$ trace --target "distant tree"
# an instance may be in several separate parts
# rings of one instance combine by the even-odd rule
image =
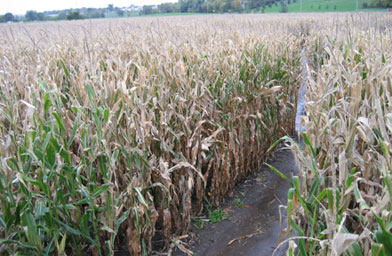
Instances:
[[[229,12],[233,12],[252,11],[259,10],[263,7],[266,8],[266,6],[272,7],[272,5],[285,4],[290,3],[297,2],[297,0],[178,0],[177,4],[180,12],[191,12],[208,13]],[[160,12],[169,12],[166,5],[165,7],[162,3],[159,7]],[[325,1],[331,1],[327,0]]]
[[[67,20],[79,20],[85,18],[77,11],[70,11],[72,12],[68,13],[67,18]]]
[[[14,15],[11,13],[9,12],[4,15],[5,22],[13,22],[15,19]]]
[[[206,12],[206,8],[205,8],[208,4],[208,7],[213,6],[215,1],[217,1],[221,2],[225,0],[179,0],[178,2],[180,6],[180,12]]]
[[[25,20],[28,21],[39,21],[50,20],[54,20],[51,17],[46,15],[42,12],[39,13],[35,11],[27,11],[25,15]],[[58,19],[58,17],[54,18],[57,19]]]
[[[62,11],[58,13],[56,19],[57,20],[66,20],[67,19],[67,15],[65,11]]]
[[[125,12],[121,9],[118,9],[116,12],[118,16],[123,17]]]
[[[212,12],[212,8],[211,1],[208,1],[208,0],[204,2],[201,7],[201,12],[204,13],[210,13]]]
[[[29,21],[34,21],[38,20],[38,15],[36,11],[35,11],[29,10],[31,11],[27,11],[25,15],[26,20]]]
[[[87,12],[85,16],[92,19],[100,18],[104,18],[105,16],[105,9],[89,8],[87,8],[86,12]],[[117,11],[122,9],[118,8]]]
[[[242,9],[241,0],[234,0],[233,5],[233,7],[234,11],[239,12],[241,12],[243,8]]]
[[[144,15],[148,15],[153,14],[153,6],[151,5],[145,5],[142,7],[141,14]]]
[[[392,7],[392,0],[371,0],[370,5],[369,3],[370,7],[374,7],[385,8]]]
[[[255,9],[261,7],[263,5],[262,1],[256,0],[249,0],[248,2],[247,0],[248,9]]]
[[[98,18],[105,18],[105,15],[103,11],[102,11],[96,10],[98,11],[95,11],[89,15],[89,18],[95,19]]]
[[[114,8],[113,4],[109,4],[107,8],[111,13],[114,9]]]
[[[287,13],[288,12],[288,8],[286,3],[282,1],[281,4],[281,11],[279,12],[283,13]]]
[[[214,0],[216,1],[212,1],[212,12],[223,12],[224,4],[222,1]]]
[[[172,13],[179,12],[180,10],[180,8],[179,3],[163,3],[158,6],[158,8],[159,12],[164,13]]]
[[[225,12],[231,12],[231,11],[234,7],[234,0],[224,0],[223,3],[222,10],[220,11]]]
[[[45,13],[39,12],[41,13],[37,13],[37,20],[40,21],[44,21],[46,18],[44,14]]]

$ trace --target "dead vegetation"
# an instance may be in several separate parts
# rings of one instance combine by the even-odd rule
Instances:
[[[290,227],[305,236],[318,238],[309,241],[299,240],[300,248],[329,253],[343,236],[366,250],[378,246],[372,232],[390,219],[390,129],[391,55],[388,19],[380,16],[336,17],[329,14],[304,17],[299,15],[279,16],[235,15],[128,19],[26,24],[9,24],[0,26],[0,157],[0,254],[24,254],[111,255],[124,244],[131,255],[148,255],[152,249],[154,236],[160,236],[168,248],[171,239],[182,237],[189,229],[191,217],[203,212],[203,198],[215,204],[241,179],[259,167],[267,156],[267,150],[277,139],[293,130],[296,98],[302,72],[301,55],[304,46],[314,64],[307,108],[307,149],[295,151],[302,166],[301,179],[293,180],[296,187],[291,190]]]
[[[276,24],[263,25],[258,17],[218,16],[209,18],[176,17],[161,19],[136,19],[26,24],[14,24],[0,27],[2,36],[0,60],[1,115],[0,134],[2,141],[0,183],[1,212],[0,219],[1,253],[81,254],[108,255],[124,245],[132,255],[148,255],[152,248],[152,237],[159,236],[167,246],[172,238],[185,234],[190,226],[191,217],[203,211],[203,201],[205,197],[214,204],[242,178],[259,167],[265,158],[265,152],[272,142],[292,130],[300,48],[300,39],[285,32],[275,35]]]
[[[303,123],[307,131],[301,134],[305,143],[303,147],[288,138],[300,169],[300,175],[292,179],[292,188],[289,192],[288,213],[288,226],[286,231],[299,237],[296,243],[291,242],[290,246],[291,254],[298,245],[298,255],[391,255],[392,249],[391,186],[391,152],[392,120],[391,112],[392,78],[391,31],[386,24],[390,23],[390,17],[367,19],[362,15],[346,17],[342,28],[342,21],[335,20],[336,28],[329,33],[322,29],[308,38],[308,58],[312,60],[309,70],[306,112]]]

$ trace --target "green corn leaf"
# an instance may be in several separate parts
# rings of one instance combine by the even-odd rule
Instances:
[[[105,109],[104,111],[104,115],[103,119],[105,123],[108,123],[109,119],[109,112],[110,114],[109,109]]]
[[[70,148],[75,137],[80,124],[81,114],[82,116],[82,111],[78,111],[80,112],[77,112],[77,116],[73,126],[71,134],[67,144],[67,148],[69,149]]]
[[[115,222],[115,232],[117,233],[120,226],[128,217],[131,209],[129,209],[123,213]]]
[[[97,197],[106,191],[110,189],[110,184],[106,184],[104,185],[103,185],[98,188],[96,188],[98,189],[94,191],[91,196],[92,198],[96,198]]]
[[[317,156],[315,151],[312,145],[311,144],[311,143],[306,134],[307,133],[301,133],[302,136],[306,145],[309,147],[312,153],[312,156],[315,157]]]
[[[51,103],[51,102],[49,98],[49,94],[46,93],[44,97],[44,112],[47,113],[50,107]]]
[[[23,223],[27,226],[27,236],[29,243],[30,243],[38,248],[40,248],[41,247],[38,234],[37,226],[35,221],[30,212],[25,212],[22,216]]]
[[[57,252],[61,255],[65,250],[65,248],[67,237],[67,233],[64,233],[64,234],[60,243],[59,251]]]
[[[60,130],[60,131],[65,132],[65,128],[62,120],[59,113],[55,112],[53,113],[52,113],[56,120],[56,122]]]
[[[136,187],[134,188],[133,188],[136,193],[138,199],[140,203],[146,206],[147,208],[148,206],[144,198],[144,197],[141,192],[140,188]]]
[[[284,174],[278,170],[273,166],[267,163],[266,164],[267,166],[282,178],[288,181],[290,185],[291,184],[292,186],[292,183],[290,179]]]
[[[372,256],[387,256],[385,249],[386,248],[382,245],[384,244],[377,243],[373,243],[372,246]]]

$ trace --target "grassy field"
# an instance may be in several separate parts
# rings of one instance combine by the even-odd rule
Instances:
[[[300,0],[298,0],[295,2],[292,0],[288,7],[288,12],[347,12],[351,12],[356,11],[356,0],[302,0],[302,10]],[[371,8],[363,8],[363,2],[369,2],[366,0],[358,0],[358,5],[359,11],[384,11],[387,9]],[[272,5],[271,7],[264,8],[266,13],[274,13],[281,12],[281,5],[280,4],[276,5]]]
[[[0,97],[0,255],[113,255],[117,250],[126,248],[131,255],[151,255],[153,249],[167,249],[176,245],[186,251],[178,242],[189,230],[191,218],[220,203],[222,198],[242,179],[259,168],[272,153],[269,149],[280,138],[293,132],[297,95],[303,69],[301,58],[309,59],[309,84],[307,115],[304,119],[307,131],[303,136],[307,147],[291,144],[301,169],[300,176],[290,180],[293,187],[289,194],[287,230],[303,237],[297,241],[300,255],[341,255],[383,255],[391,249],[391,142],[392,133],[391,116],[391,20],[389,14],[349,15],[337,18],[332,14],[298,14],[264,15],[225,15],[156,17],[19,24],[2,24],[0,28]],[[290,250],[296,246],[291,240]]]

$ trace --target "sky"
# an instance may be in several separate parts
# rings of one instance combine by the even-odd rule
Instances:
[[[135,5],[141,6],[144,5],[152,5],[159,4],[165,2],[176,2],[176,0],[1,0],[0,5],[0,14],[4,14],[8,12],[15,14],[25,14],[29,10],[34,10],[39,12],[53,10],[59,10],[72,8],[93,7],[105,7],[109,4],[120,7]]]

